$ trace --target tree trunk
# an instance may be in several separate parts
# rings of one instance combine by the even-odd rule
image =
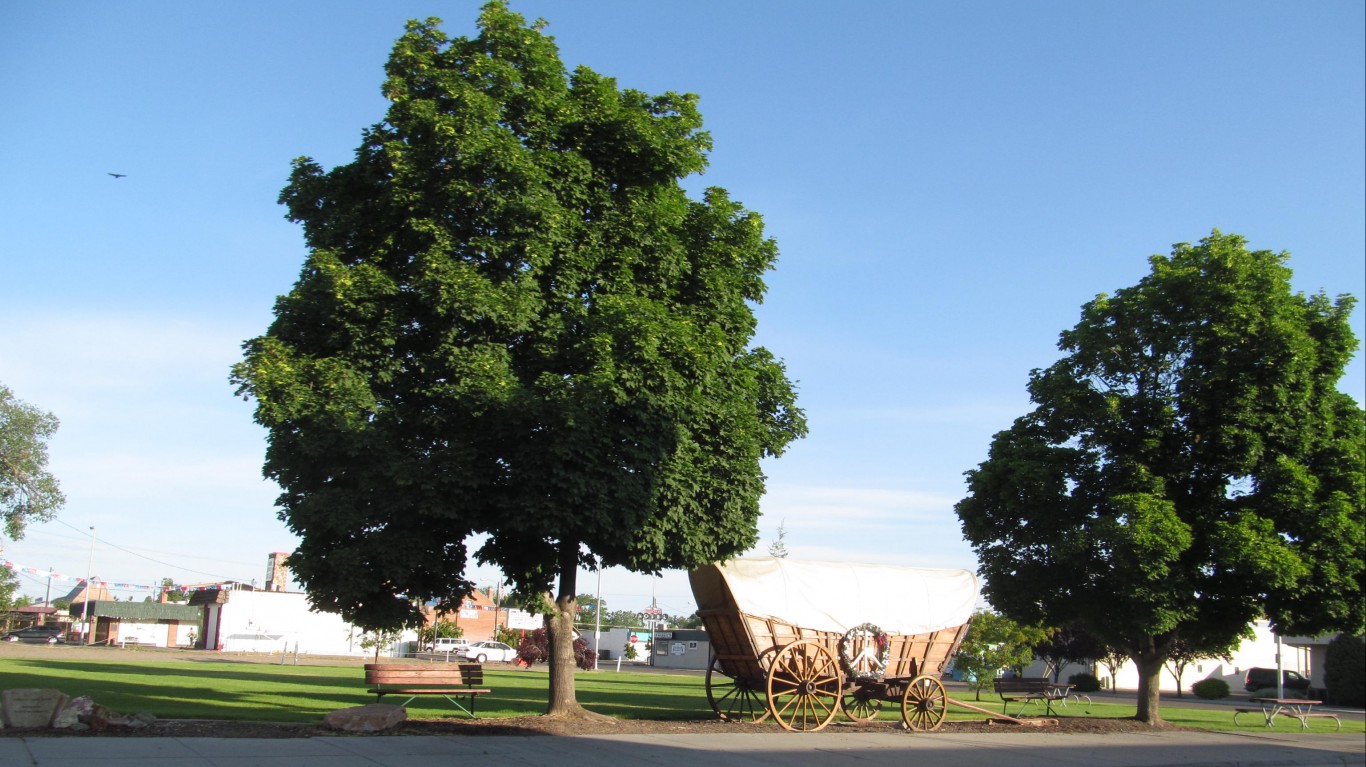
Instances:
[[[1146,647],[1132,655],[1138,671],[1139,683],[1137,698],[1137,711],[1136,718],[1140,721],[1155,726],[1163,723],[1160,707],[1160,678],[1165,659],[1165,654],[1151,647]]]
[[[574,624],[577,609],[576,586],[578,559],[578,542],[564,542],[560,553],[558,593],[554,603],[554,612],[545,621],[549,654],[549,692],[547,716],[573,718],[587,717],[591,714],[577,702],[575,693]]]

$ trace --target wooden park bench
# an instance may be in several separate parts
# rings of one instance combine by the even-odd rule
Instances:
[[[460,664],[455,668],[445,665],[388,664],[366,663],[365,667],[365,683],[371,687],[368,692],[376,695],[379,702],[386,695],[407,695],[407,699],[401,705],[405,706],[418,695],[440,695],[473,718],[477,718],[474,711],[477,696],[492,693],[491,689],[484,688],[483,669],[479,664]],[[458,699],[468,697],[468,708]]]
[[[993,680],[993,689],[1002,698],[1003,713],[1007,713],[1007,704],[1016,700],[1023,701],[1018,716],[1030,702],[1038,700],[1045,701],[1046,714],[1051,716],[1051,703],[1057,699],[1057,686],[1046,677],[998,677]]]

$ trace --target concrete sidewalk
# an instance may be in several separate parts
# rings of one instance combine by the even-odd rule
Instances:
[[[595,767],[611,764],[724,767],[744,765],[781,765],[785,767],[870,767],[874,764],[901,765],[910,763],[949,767],[1005,764],[1016,767],[1159,767],[1164,765],[1250,767],[1366,765],[1366,740],[1360,734],[1286,733],[1161,732],[1090,735],[1036,733],[966,734],[913,734],[892,731],[887,733],[853,733],[595,736],[389,736],[282,739],[93,737],[0,738],[0,765],[7,767],[348,767],[429,767],[433,765]]]

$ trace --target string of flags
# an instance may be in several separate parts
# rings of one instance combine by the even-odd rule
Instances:
[[[95,585],[100,585],[110,589],[121,590],[137,590],[158,592],[165,590],[177,590],[183,593],[209,588],[220,588],[220,586],[178,586],[173,589],[166,589],[160,585],[153,585],[126,583],[106,581],[96,576],[92,576],[89,581]],[[0,566],[6,567],[18,573],[22,573],[42,578],[80,583],[85,583],[87,578],[63,574],[52,570],[27,567],[11,561],[0,559]]]

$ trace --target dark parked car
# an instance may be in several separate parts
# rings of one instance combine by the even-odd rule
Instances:
[[[33,626],[27,628],[15,630],[7,633],[3,636],[4,641],[11,642],[46,643],[53,644],[64,641],[64,629],[57,626]]]
[[[1250,692],[1263,689],[1276,689],[1276,668],[1249,668],[1245,678],[1245,689]],[[1301,692],[1307,691],[1311,685],[1310,680],[1297,672],[1286,669],[1283,673],[1283,689]]]

